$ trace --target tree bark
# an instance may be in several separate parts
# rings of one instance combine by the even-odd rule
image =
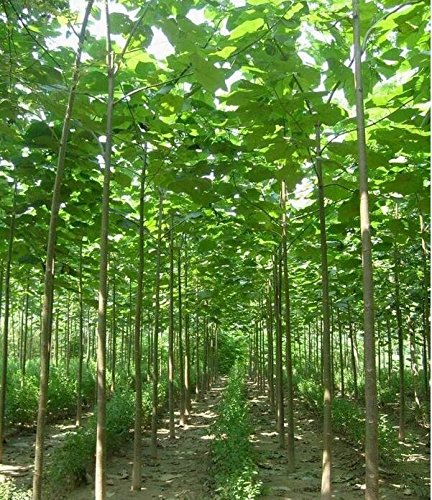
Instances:
[[[344,368],[343,346],[343,342],[342,325],[340,315],[340,310],[341,309],[337,308],[337,320],[338,324],[339,342],[339,366],[341,381],[341,396],[344,397],[345,395],[345,387],[344,372],[345,366]]]
[[[146,151],[144,151],[143,167],[141,172],[140,185],[139,218],[138,264],[137,286],[135,307],[134,330],[134,353],[135,375],[135,411],[134,432],[133,455],[132,482],[131,487],[132,491],[140,491],[141,487],[141,468],[142,464],[141,451],[142,429],[142,372],[141,368],[142,358],[141,333],[142,321],[143,293],[144,269],[144,196],[147,158]]]
[[[366,152],[366,140],[363,93],[362,70],[361,64],[362,48],[360,34],[360,11],[359,0],[353,0],[353,16],[355,76],[356,111],[358,148],[359,162],[360,222],[362,249],[364,320],[364,359],[365,381],[366,421],[365,454],[366,470],[366,483],[365,496],[366,500],[376,500],[378,496],[379,483],[378,464],[378,416],[375,347],[374,322],[373,274],[368,187],[368,176]]]
[[[177,263],[178,305],[178,335],[179,357],[179,370],[180,392],[180,425],[186,425],[186,396],[185,373],[185,354],[183,334],[183,310],[182,293],[181,270],[181,243],[179,246]]]
[[[77,385],[76,421],[76,425],[78,428],[81,424],[82,406],[81,394],[82,390],[83,357],[84,316],[83,305],[83,240],[81,238],[79,254],[79,276],[78,285],[79,307],[79,330],[78,353],[78,362]]]
[[[70,130],[70,124],[74,105],[76,90],[78,83],[82,52],[89,15],[93,4],[93,0],[88,0],[81,28],[71,83],[60,142],[50,215],[45,270],[41,333],[40,378],[37,424],[35,447],[35,456],[33,482],[33,500],[41,500],[42,490],[42,480],[44,444],[44,433],[45,427],[49,369],[49,348],[51,336],[52,313],[53,307],[54,265],[58,217],[60,206],[61,189],[64,175],[67,144]]]
[[[158,227],[156,263],[155,294],[155,307],[154,326],[153,349],[152,400],[151,438],[151,445],[150,450],[152,458],[157,459],[157,431],[158,427],[157,423],[158,413],[158,392],[159,370],[159,354],[160,306],[160,289],[161,267],[162,224],[163,212],[163,194],[160,190],[159,197],[158,220]]]
[[[285,303],[285,312],[284,316],[285,322],[285,330],[286,354],[285,358],[287,377],[287,392],[286,396],[287,410],[287,444],[288,466],[288,471],[291,472],[295,469],[295,455],[294,432],[294,413],[293,378],[292,355],[291,324],[291,311],[288,268],[287,231],[287,211],[286,188],[285,181],[282,181],[281,192],[282,218],[282,250],[283,272],[284,295]]]
[[[95,498],[95,500],[104,500],[106,496],[106,341],[107,319],[107,299],[108,259],[109,251],[108,244],[109,222],[110,188],[112,143],[113,132],[112,127],[114,94],[115,74],[114,52],[112,47],[109,12],[109,0],[105,0],[105,6],[107,29],[107,42],[106,40],[108,88],[106,122],[106,138],[104,160],[104,172],[101,221],[100,252],[98,316],[97,341],[97,413],[96,436]]]
[[[169,320],[168,343],[168,391],[169,435],[170,439],[175,439],[174,403],[174,254],[173,215],[171,214],[170,219],[169,242],[169,261],[170,265],[169,274]]]
[[[284,399],[283,376],[283,358],[282,335],[281,312],[281,275],[280,254],[278,250],[273,261],[274,291],[274,308],[276,332],[276,350],[276,399],[277,421],[277,427],[279,446],[281,449],[285,448],[284,415]]]
[[[332,397],[331,349],[330,312],[329,282],[327,240],[326,229],[324,191],[324,184],[321,157],[321,147],[320,124],[316,124],[316,158],[315,165],[318,182],[318,194],[320,229],[321,267],[322,283],[322,316],[323,320],[322,351],[322,370],[324,397],[323,408],[323,447],[322,466],[321,489],[321,499],[330,500],[331,494],[332,441],[331,415]]]
[[[405,367],[404,344],[404,338],[402,316],[400,297],[400,259],[398,247],[395,245],[394,254],[394,269],[395,291],[395,303],[397,327],[398,347],[399,369],[399,426],[398,433],[400,442],[405,440]]]
[[[11,314],[11,270],[13,254],[13,248],[15,235],[16,217],[16,207],[17,185],[15,183],[13,197],[13,206],[9,224],[8,245],[5,274],[5,304],[2,347],[1,387],[0,388],[0,463],[3,463],[3,454],[5,430],[5,412],[7,385],[8,351],[9,345],[9,330]]]

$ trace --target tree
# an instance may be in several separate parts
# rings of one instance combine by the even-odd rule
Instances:
[[[366,426],[365,457],[366,461],[366,483],[365,498],[369,500],[378,499],[378,416],[375,357],[373,282],[372,248],[371,237],[368,186],[368,177],[366,153],[367,149],[366,142],[363,94],[363,84],[361,58],[362,48],[360,36],[360,9],[358,0],[353,0],[354,53],[355,67],[356,115],[358,147],[359,186],[360,192],[360,223],[362,247],[363,285],[364,317],[364,333],[365,355],[364,360],[365,374]]]

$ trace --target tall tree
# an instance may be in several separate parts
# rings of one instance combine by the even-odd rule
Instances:
[[[134,491],[139,491],[141,487],[141,455],[142,421],[142,375],[141,366],[142,362],[141,335],[143,296],[144,266],[144,204],[147,152],[145,149],[144,153],[143,164],[140,181],[139,223],[138,258],[139,256],[135,310],[134,337],[134,354],[135,376],[135,411],[134,434],[134,453],[132,475],[132,484],[131,489]]]
[[[115,63],[111,35],[109,0],[105,0],[106,32],[106,43],[108,88],[106,118],[106,139],[104,151],[104,173],[101,216],[100,249],[99,276],[98,311],[97,346],[97,411],[96,444],[95,491],[95,500],[104,500],[106,496],[106,341],[107,319],[107,300],[108,262],[109,250],[108,245],[109,223],[110,190],[112,150],[113,128],[113,117],[115,74]]]
[[[59,147],[56,172],[51,205],[45,268],[41,334],[40,377],[39,398],[35,450],[35,456],[33,482],[33,500],[42,500],[42,479],[44,444],[44,434],[47,408],[49,368],[50,354],[49,350],[51,335],[54,281],[54,267],[58,218],[61,199],[61,191],[64,175],[67,145],[76,93],[80,72],[81,58],[88,21],[93,4],[93,0],[88,0],[81,27],[70,89],[63,124]]]
[[[318,192],[320,232],[321,270],[323,334],[322,337],[322,373],[324,394],[323,423],[323,448],[322,467],[321,490],[321,497],[326,500],[331,499],[331,478],[332,456],[332,439],[331,416],[332,399],[331,346],[330,309],[328,255],[325,211],[324,182],[321,155],[321,123],[316,124],[316,157],[315,166],[318,182]]]
[[[9,340],[10,313],[11,305],[11,270],[13,254],[13,248],[15,236],[16,214],[17,183],[15,183],[13,197],[13,204],[12,211],[10,215],[8,241],[8,246],[6,262],[5,277],[5,305],[2,346],[2,358],[0,396],[0,463],[3,463],[3,452],[5,428],[5,409],[6,403],[7,381],[8,354]]]
[[[284,314],[285,325],[286,359],[287,385],[287,395],[286,399],[287,405],[287,441],[288,463],[289,470],[293,471],[295,467],[294,430],[294,415],[293,378],[292,355],[291,317],[291,309],[289,283],[288,260],[287,237],[287,204],[286,183],[282,180],[281,187],[282,223],[282,249],[283,271],[284,296],[285,302],[285,316]]]
[[[378,416],[375,347],[374,322],[373,270],[368,187],[367,152],[365,125],[362,68],[362,50],[360,24],[360,0],[353,0],[353,12],[355,76],[356,117],[358,148],[359,185],[360,197],[360,223],[362,250],[363,287],[364,317],[364,359],[365,381],[366,421],[365,456],[366,468],[366,485],[365,496],[366,500],[378,500]]]

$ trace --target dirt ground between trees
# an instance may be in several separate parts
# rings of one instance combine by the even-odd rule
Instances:
[[[192,413],[188,425],[184,427],[176,426],[176,440],[169,440],[168,419],[164,420],[158,432],[158,459],[154,460],[149,456],[150,434],[148,430],[144,433],[143,446],[143,463],[142,488],[140,492],[130,492],[132,463],[132,443],[128,443],[123,455],[118,454],[108,462],[107,483],[107,497],[120,500],[131,498],[148,499],[161,499],[166,500],[175,499],[184,500],[209,498],[211,478],[209,474],[210,464],[210,427],[214,422],[217,415],[215,411],[223,388],[223,384],[215,386],[207,393],[202,401],[192,403]],[[91,500],[94,496],[93,485],[77,489],[67,496],[67,500]]]
[[[164,419],[158,432],[159,452],[157,461],[149,456],[150,433],[145,431],[143,441],[143,486],[140,492],[130,492],[132,461],[132,441],[126,443],[122,451],[109,459],[107,473],[107,497],[120,500],[131,498],[171,500],[205,500],[212,497],[211,487],[212,483],[210,454],[211,426],[217,417],[216,412],[225,381],[221,380],[200,402],[193,402],[192,414],[188,425],[184,427],[176,426],[176,440],[169,440],[168,421]],[[270,412],[268,401],[250,382],[249,395],[251,420],[254,430],[251,439],[263,489],[262,499],[306,500],[319,498],[321,470],[321,423],[314,418],[301,401],[296,401],[295,417],[296,469],[292,474],[287,474],[287,452],[279,449],[274,417]],[[349,500],[363,498],[364,460],[361,454],[340,437],[335,436],[333,459],[333,497],[337,500]],[[12,476],[21,487],[30,488],[34,455],[34,432],[22,432],[8,439],[5,448],[5,462],[10,465],[1,466],[0,477]],[[382,474],[380,488],[380,496],[383,500],[420,499],[429,497],[416,495],[412,489],[399,485],[399,472],[396,466],[390,475]],[[415,454],[411,452],[402,465],[405,472],[411,468],[413,476],[424,477],[428,475],[430,457],[424,453]],[[46,442],[46,459],[48,462],[50,453],[75,426],[64,423],[48,426]],[[89,485],[78,488],[62,497],[68,500],[92,500],[94,496],[93,481]]]
[[[317,421],[299,400],[295,400],[295,443],[296,467],[293,473],[287,474],[287,452],[278,448],[278,438],[275,419],[270,410],[267,397],[259,394],[256,388],[250,383],[249,388],[250,409],[255,433],[252,437],[259,469],[259,476],[263,484],[262,498],[267,499],[304,500],[320,498],[322,448],[321,423]],[[364,498],[362,486],[364,482],[364,457],[342,438],[336,435],[333,443],[332,498],[339,500],[348,500]],[[430,498],[416,495],[411,489],[401,487],[396,481],[393,485],[389,477],[382,474],[380,481],[380,498],[384,500],[417,499]],[[428,457],[422,455],[421,460],[415,463],[418,476],[428,475]]]

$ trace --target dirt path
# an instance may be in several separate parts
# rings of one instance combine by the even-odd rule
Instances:
[[[117,455],[108,461],[108,476],[107,497],[120,500],[131,498],[149,499],[164,499],[203,500],[209,497],[208,486],[209,476],[208,471],[210,464],[209,451],[210,427],[216,418],[215,407],[218,403],[223,386],[213,387],[202,402],[192,402],[192,415],[188,425],[183,428],[176,426],[176,441],[171,441],[168,436],[168,420],[164,420],[158,432],[159,448],[159,455],[157,460],[151,459],[149,455],[150,436],[147,431],[143,440],[143,484],[141,492],[130,492],[132,461],[132,443],[128,443],[122,456]],[[66,497],[69,500],[89,500],[94,498],[93,484],[75,490]]]
[[[259,475],[263,485],[263,493],[262,498],[267,499],[306,500],[319,498],[320,492],[322,443],[320,433],[320,425],[300,401],[296,401],[295,426],[296,469],[292,474],[287,474],[287,451],[278,449],[278,439],[275,420],[270,411],[267,397],[258,394],[254,386],[250,385],[249,390],[250,406],[255,433],[252,437],[256,453],[259,469]],[[336,435],[335,435],[333,452],[333,498],[339,500],[348,500],[364,498],[362,487],[364,480],[363,456]],[[409,491],[402,491],[381,480],[380,489],[380,499],[395,500],[410,498],[421,498]]]
[[[8,479],[13,479],[19,488],[26,490],[32,488],[32,479],[34,466],[35,448],[35,429],[29,429],[14,432],[6,438],[6,442],[4,446],[4,459],[5,465],[0,465],[0,483]],[[44,442],[45,456],[46,463],[50,460],[50,456],[53,450],[62,444],[63,440],[72,432],[76,430],[75,424],[70,420],[63,420],[65,421],[47,425]]]

